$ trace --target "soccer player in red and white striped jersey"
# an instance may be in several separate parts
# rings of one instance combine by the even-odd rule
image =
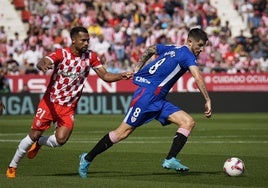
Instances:
[[[126,72],[115,74],[107,72],[96,52],[88,50],[90,37],[86,28],[82,27],[74,27],[70,32],[72,43],[70,47],[59,49],[44,57],[37,63],[37,68],[45,72],[51,68],[53,71],[46,91],[38,106],[29,134],[24,138],[20,142],[13,158],[10,163],[6,173],[7,178],[16,178],[16,170],[20,161],[27,152],[30,159],[34,158],[42,145],[45,145],[51,147],[58,147],[64,145],[69,138],[72,132],[74,124],[74,116],[77,104],[81,96],[85,81],[89,75],[90,68],[91,70],[92,68],[101,79],[107,82],[112,82],[132,78],[133,72]],[[42,135],[50,126],[52,122],[56,127],[55,133],[48,137]]]

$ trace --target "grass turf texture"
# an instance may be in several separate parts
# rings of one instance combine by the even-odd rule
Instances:
[[[89,178],[81,179],[77,172],[80,153],[89,151],[104,134],[117,127],[123,117],[119,115],[76,115],[75,128],[69,141],[62,148],[54,148],[42,147],[39,154],[34,159],[30,160],[25,156],[21,162],[15,179],[7,179],[4,173],[17,147],[18,143],[29,131],[33,116],[0,116],[0,187],[7,188],[49,188],[63,188],[69,187],[84,188],[88,187],[119,188],[139,188],[144,187],[149,188],[184,187],[191,188],[230,187],[267,187],[268,183],[267,175],[268,163],[268,113],[248,114],[215,114],[209,121],[200,114],[192,114],[196,122],[196,126],[179,156],[183,164],[189,166],[190,172],[177,174],[175,171],[163,169],[161,164],[169,148],[176,129],[175,124],[163,128],[158,122],[153,121],[146,125],[139,128],[123,142],[115,145],[107,151],[96,158],[89,169]],[[226,159],[233,156],[241,158],[245,162],[246,170],[241,177],[229,177],[223,173],[223,164]],[[53,133],[53,126],[44,134]]]

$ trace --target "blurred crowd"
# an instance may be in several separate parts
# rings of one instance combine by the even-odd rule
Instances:
[[[58,48],[69,46],[71,42],[69,35],[69,29],[77,25],[87,27],[91,37],[90,42],[90,49],[98,52],[100,56],[110,72],[118,72],[131,69],[137,62],[144,49],[152,44],[161,43],[165,43],[174,44],[180,46],[185,43],[187,31],[192,27],[201,27],[209,34],[209,41],[204,51],[200,56],[198,61],[204,73],[222,72],[227,73],[268,72],[268,5],[266,0],[242,0],[234,1],[234,6],[247,25],[250,35],[244,35],[245,31],[241,29],[240,36],[233,36],[229,21],[222,23],[216,8],[212,6],[209,0],[112,0],[25,0],[26,9],[31,12],[31,16],[28,22],[29,25],[26,38],[22,39],[18,32],[14,33],[14,37],[8,39],[4,26],[0,26],[0,80],[3,75],[43,74],[35,69],[35,65],[41,57]]]

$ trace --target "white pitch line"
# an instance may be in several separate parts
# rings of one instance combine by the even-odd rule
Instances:
[[[245,141],[239,140],[237,141],[189,141],[186,143],[193,144],[268,144],[268,141]],[[140,141],[123,141],[120,143],[125,144],[169,144],[172,142],[168,141],[161,141],[143,140],[145,141],[138,140]],[[67,142],[70,143],[96,143],[99,141],[97,140],[71,140]],[[10,139],[8,140],[4,139],[0,139],[0,143],[12,143],[16,142],[17,143],[21,141],[13,139],[15,140]]]

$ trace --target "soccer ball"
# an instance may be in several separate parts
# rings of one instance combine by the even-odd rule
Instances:
[[[225,173],[229,176],[239,176],[244,173],[245,167],[244,162],[240,159],[236,157],[232,157],[232,158],[227,159],[224,164],[223,169]]]

